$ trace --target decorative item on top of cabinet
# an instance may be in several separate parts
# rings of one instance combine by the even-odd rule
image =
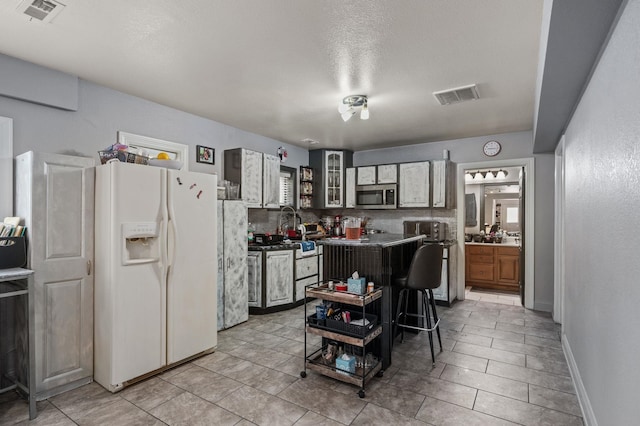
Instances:
[[[357,167],[357,185],[371,185],[376,183],[376,166],[368,166],[364,167]]]
[[[356,168],[351,167],[346,169],[345,192],[345,208],[355,208],[356,198]]]
[[[452,165],[450,161],[446,160],[434,160],[432,163],[433,174],[432,185],[432,201],[431,206],[435,208],[454,208],[453,201],[455,198],[453,195],[455,184],[452,171]]]
[[[308,166],[300,166],[300,208],[312,208],[313,204],[313,185],[314,177],[313,168]]]
[[[377,165],[377,184],[393,184],[398,182],[398,169],[397,164],[388,164],[384,165]]]
[[[423,162],[405,163],[401,163],[399,169],[399,194],[398,207],[430,207],[429,198],[430,164],[427,160]]]
[[[94,374],[94,201],[95,160],[90,158],[34,152],[30,151],[16,157],[15,176],[15,214],[24,218],[29,235],[28,267],[33,269],[35,344],[34,356],[35,360],[35,390],[38,401],[91,382]]]
[[[316,174],[314,181],[314,195],[313,208],[337,208],[344,207],[344,193],[345,169],[352,166],[353,154],[351,151],[343,150],[323,150],[309,150],[309,158],[310,166],[313,167]]]

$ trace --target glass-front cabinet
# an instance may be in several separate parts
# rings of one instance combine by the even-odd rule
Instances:
[[[344,163],[343,152],[339,151],[328,151],[325,153],[327,168],[326,166],[325,181],[326,192],[325,195],[325,207],[343,207],[344,201],[344,187],[343,183]]]
[[[314,187],[313,208],[341,208],[345,207],[345,169],[352,166],[353,152],[344,150],[313,150],[309,152],[309,159],[310,165],[314,170],[315,176],[313,184]]]

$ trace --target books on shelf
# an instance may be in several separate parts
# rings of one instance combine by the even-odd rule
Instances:
[[[0,223],[0,237],[17,237],[24,236],[27,228],[19,224],[21,219],[18,217],[6,217],[2,223]]]

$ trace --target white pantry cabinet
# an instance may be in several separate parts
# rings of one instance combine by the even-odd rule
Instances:
[[[240,200],[217,200],[218,214],[218,303],[217,316],[218,330],[225,329],[248,320],[248,272],[246,260],[247,256],[247,235],[248,217],[246,204]]]
[[[30,151],[16,157],[15,214],[24,218],[29,242],[28,267],[33,270],[35,335],[35,368],[36,398],[40,400],[91,382],[93,374],[93,363],[94,229],[94,199],[95,161],[91,158],[34,152]]]

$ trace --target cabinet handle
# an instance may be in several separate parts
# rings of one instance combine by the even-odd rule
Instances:
[[[92,263],[89,259],[87,262],[87,275],[91,275],[92,265]]]

